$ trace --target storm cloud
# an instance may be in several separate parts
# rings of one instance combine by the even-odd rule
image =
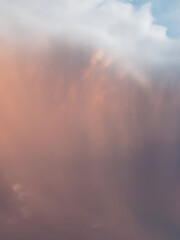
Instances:
[[[69,1],[46,2],[42,11],[42,2],[38,1],[36,6],[28,2],[26,7],[21,0],[15,3],[2,1],[3,13],[1,18],[0,77],[0,235],[1,240],[42,240],[73,240],[77,239],[96,240],[125,240],[176,240],[180,238],[180,198],[179,157],[180,131],[179,127],[180,115],[180,86],[179,82],[178,41],[169,39],[164,28],[154,24],[149,4],[137,10],[129,3],[114,1]],[[61,31],[57,29],[61,25]]]

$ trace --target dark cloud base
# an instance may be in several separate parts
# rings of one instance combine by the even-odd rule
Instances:
[[[177,81],[150,81],[148,84],[141,79],[137,78],[133,72],[125,70],[123,63],[115,64],[106,57],[94,50],[89,50],[70,45],[64,45],[54,44],[50,46],[29,51],[3,47],[1,52],[0,91],[1,100],[0,115],[0,155],[1,159],[0,186],[0,239],[5,240],[77,240],[110,240],[157,240],[180,240],[180,196],[179,157],[180,131],[179,127],[180,113],[180,86]]]

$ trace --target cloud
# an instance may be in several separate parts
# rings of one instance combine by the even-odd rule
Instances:
[[[0,95],[1,99],[0,118],[0,169],[2,169],[0,191],[0,211],[1,215],[0,238],[8,240],[34,239],[43,240],[99,239],[158,240],[179,239],[180,216],[179,201],[180,197],[179,186],[179,120],[180,116],[179,105],[179,42],[168,38],[164,27],[155,24],[150,4],[143,5],[140,9],[136,9],[132,4],[119,1],[85,1],[81,0],[24,2],[20,0],[15,2],[7,1],[0,1],[0,33],[1,37],[0,58]]]
[[[126,57],[130,55],[135,55],[136,60],[139,55],[142,57],[149,56],[148,61],[153,60],[150,54],[152,50],[156,51],[155,57],[160,55],[162,50],[163,46],[168,47],[170,41],[166,34],[166,28],[155,24],[151,11],[151,4],[144,4],[140,9],[136,9],[131,3],[124,3],[120,1],[112,0],[104,1],[100,0],[92,1],[57,1],[42,1],[38,0],[36,4],[29,1],[17,1],[14,3],[6,1],[1,1],[1,33],[14,38],[18,41],[28,41],[33,38],[33,41],[42,40],[41,36],[58,37],[80,42],[82,44],[90,45],[96,47],[102,48],[113,52],[117,52]]]
[[[35,2],[18,0],[14,2],[8,1],[1,1],[0,6],[1,15],[0,34],[2,42],[10,42],[17,46],[30,49],[37,48],[37,45],[41,46],[45,46],[54,41],[67,41],[84,47],[97,49],[110,55],[116,62],[123,61],[130,65],[145,78],[151,80],[156,78],[159,79],[159,75],[164,74],[163,78],[171,74],[168,78],[174,79],[179,70],[179,56],[178,52],[180,47],[179,40],[173,40],[167,37],[166,33],[167,29],[163,26],[157,25],[154,17],[152,14],[152,4],[147,3],[138,8],[133,5],[133,3],[113,0],[104,1],[100,0],[88,1],[90,0],[58,1],[43,1],[39,0]],[[171,68],[175,68],[172,72]],[[152,77],[152,69],[154,74]]]
[[[117,239],[121,238],[132,239],[160,239],[165,240],[170,238],[174,240],[179,238],[180,210],[179,205],[179,172],[178,168],[179,148],[179,83],[171,83],[157,82],[146,85],[141,82],[141,76],[134,74],[133,70],[125,65],[123,61],[118,65],[102,52],[80,46],[56,42],[33,52],[28,49],[20,51],[9,46],[2,48],[1,55],[1,103],[1,135],[0,140],[1,164],[5,173],[4,181],[6,186],[1,189],[1,196],[5,197],[8,209],[4,208],[2,202],[0,205],[8,219],[15,219],[12,224],[6,223],[1,232],[1,239],[29,239],[33,238],[54,240],[62,238],[69,240],[76,238],[91,239]],[[24,210],[30,209],[31,214],[23,215]],[[7,196],[3,189],[10,189]],[[8,208],[14,208],[13,212],[9,212]]]

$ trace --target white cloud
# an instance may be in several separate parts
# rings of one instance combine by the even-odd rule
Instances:
[[[37,29],[40,31],[46,31],[49,33],[62,36],[63,35],[68,35],[76,39],[82,38],[93,40],[105,44],[116,45],[124,47],[124,41],[127,41],[134,45],[135,43],[148,39],[152,41],[163,41],[167,39],[166,34],[166,28],[153,24],[153,18],[151,12],[151,8],[150,4],[146,4],[139,10],[135,9],[132,4],[119,2],[115,0],[109,0],[105,1],[99,0],[89,1],[77,0],[73,1],[69,0],[70,1],[37,1],[36,3],[28,2],[24,3],[21,1],[13,2],[7,2],[3,1],[0,3],[1,23],[1,27],[8,27],[9,31],[16,33],[17,29],[22,29],[22,33],[26,34],[28,30]]]
[[[109,52],[130,62],[138,69],[145,70],[150,67],[151,68],[157,65],[168,65],[178,61],[178,56],[177,52],[180,47],[179,42],[169,39],[166,34],[166,29],[164,26],[156,25],[151,11],[151,4],[146,4],[139,8],[134,7],[133,3],[114,0],[61,0],[45,1],[39,0],[35,2],[18,0],[12,2],[3,0],[0,4],[0,28],[1,36],[5,36],[14,40],[31,44],[33,43],[42,42],[42,39],[58,38],[73,41],[83,45],[92,47]]]

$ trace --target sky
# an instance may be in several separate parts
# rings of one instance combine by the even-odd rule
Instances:
[[[0,211],[0,239],[5,240],[122,240],[180,240],[180,150],[180,81],[180,57],[179,1],[154,0],[150,1],[102,0],[39,0],[35,1],[23,0],[0,0],[0,7]]]
[[[167,0],[152,0],[154,1],[149,1],[151,4],[152,9],[152,13],[155,18],[155,21],[157,24],[165,26],[167,29],[167,35],[171,38],[178,38],[180,35],[179,21],[180,21],[179,13],[180,5],[180,1],[178,0],[169,1]],[[130,2],[135,6],[140,7],[148,1],[144,0],[131,0],[133,1],[128,1]]]

